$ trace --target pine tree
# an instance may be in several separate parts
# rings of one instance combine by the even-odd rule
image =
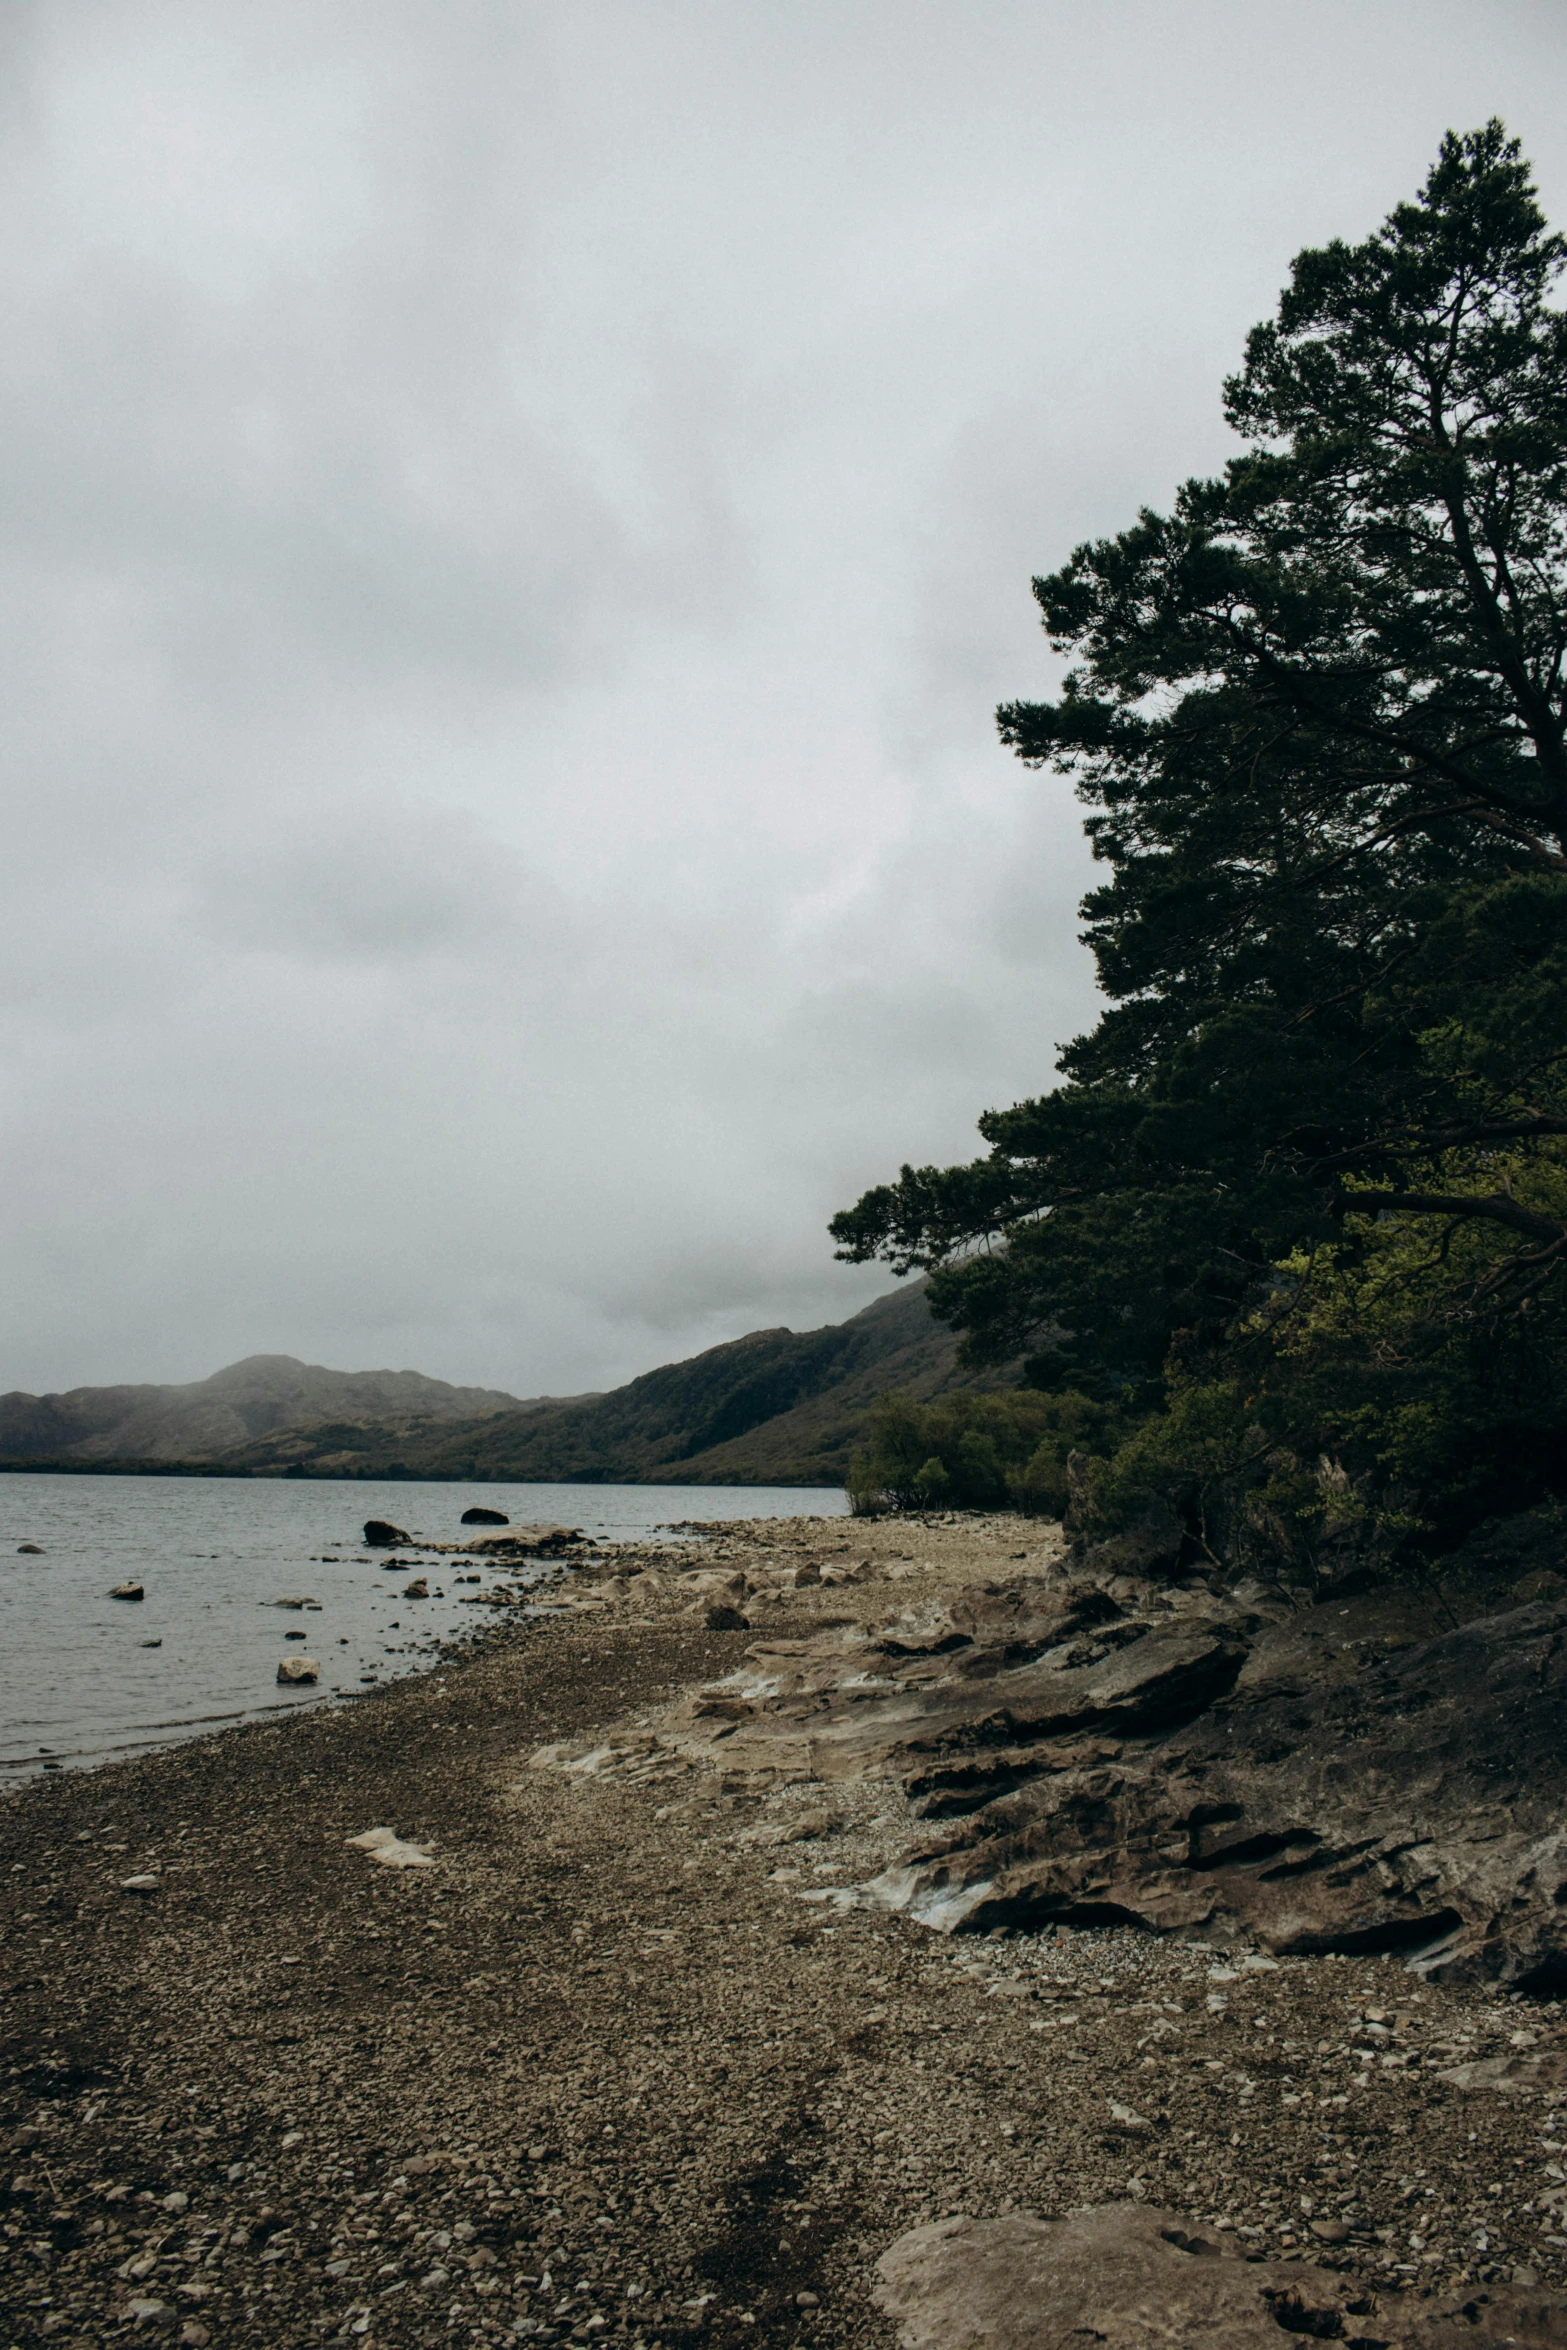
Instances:
[[[1057,701],[1004,706],[1000,730],[1024,760],[1072,779],[1107,878],[1082,909],[1109,1009],[1062,1057],[1057,1089],[979,1120],[989,1153],[966,1167],[910,1169],[833,1220],[840,1255],[932,1270],[932,1303],[981,1361],[1028,1353],[1033,1380],[1158,1406],[1177,1382],[1228,1380],[1297,1444],[1351,1445],[1388,1475],[1448,1482],[1477,1510],[1508,1480],[1567,1481],[1567,320],[1552,303],[1567,249],[1544,221],[1516,142],[1495,122],[1444,144],[1422,192],[1365,242],[1300,253],[1273,322],[1254,329],[1224,405],[1245,446],[1220,479],[1188,481],[1167,517],[1151,512],[1033,585],[1051,643],[1074,662]]]

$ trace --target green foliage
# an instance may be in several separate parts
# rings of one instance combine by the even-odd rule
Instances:
[[[1366,241],[1301,253],[1273,321],[1254,330],[1225,406],[1247,446],[1226,469],[1034,585],[1052,646],[1074,660],[1058,701],[1002,709],[1003,739],[1075,784],[1106,880],[1083,907],[1109,1009],[1063,1053],[1061,1087],[979,1121],[989,1154],[965,1167],[908,1169],[833,1221],[841,1255],[930,1269],[932,1302],[977,1363],[1029,1355],[1029,1377],[1146,1420],[1095,1505],[1108,1517],[1153,1484],[1186,1511],[1194,1539],[1245,1549],[1254,1523],[1309,1551],[1353,1517],[1436,1542],[1506,1494],[1517,1508],[1567,1481],[1562,1144],[1567,1135],[1567,320],[1551,301],[1567,248],[1547,230],[1515,143],[1495,124],[1445,142],[1423,191]]]
[[[1018,1388],[991,1394],[955,1394],[924,1404],[900,1393],[882,1397],[872,1413],[867,1446],[854,1460],[847,1483],[852,1507],[859,1515],[887,1508],[1017,1508],[1029,1514],[1063,1515],[1068,1505],[1066,1466],[1069,1454],[1106,1452],[1119,1427],[1116,1415],[1101,1403],[1077,1393],[1048,1394]]]
[[[1325,1449],[1370,1489],[1386,1494],[1402,1529],[1439,1548],[1483,1517],[1532,1503],[1561,1479],[1564,1400],[1567,1396],[1567,1298],[1559,1281],[1534,1285],[1497,1228],[1485,1218],[1458,1220],[1433,1230],[1418,1219],[1390,1215],[1360,1227],[1351,1239],[1329,1250],[1299,1253],[1281,1265],[1281,1285],[1244,1334],[1262,1371],[1260,1408],[1267,1425],[1290,1447]],[[1508,1198],[1543,1220],[1567,1221],[1567,1150],[1559,1145],[1536,1154],[1497,1154],[1488,1173]],[[1514,1301],[1508,1313],[1491,1309],[1497,1296]]]

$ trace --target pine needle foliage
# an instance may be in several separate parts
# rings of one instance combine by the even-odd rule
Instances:
[[[1231,1544],[1263,1484],[1276,1525],[1305,1539],[1355,1492],[1367,1517],[1418,1545],[1567,1484],[1567,332],[1558,294],[1567,246],[1546,224],[1517,144],[1496,121],[1445,140],[1424,188],[1363,242],[1302,251],[1272,320],[1255,328],[1223,399],[1243,448],[1230,465],[1033,584],[1050,643],[1072,663],[1057,700],[1003,706],[1001,735],[1027,763],[1071,780],[1106,879],[1082,907],[1108,1009],[1061,1055],[1057,1088],[979,1119],[987,1153],[961,1168],[909,1168],[833,1220],[840,1255],[931,1271],[932,1302],[978,1363],[1026,1355],[1034,1384],[1095,1398],[1144,1420],[1130,1483],[1180,1497],[1179,1425],[1195,1391],[1229,1397],[1237,1468],[1215,1522]],[[1099,1482],[1107,1518],[1134,1500],[1107,1471]]]

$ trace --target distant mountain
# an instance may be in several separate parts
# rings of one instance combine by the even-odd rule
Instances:
[[[39,1397],[15,1391],[0,1397],[0,1460],[50,1458],[74,1464],[100,1461],[207,1462],[282,1431],[334,1420],[356,1425],[404,1422],[422,1430],[432,1423],[475,1420],[483,1414],[524,1412],[530,1407],[505,1391],[453,1386],[411,1371],[337,1372],[278,1355],[254,1355],[197,1383],[173,1386],[144,1385],[78,1389]]]
[[[864,1434],[869,1409],[877,1396],[895,1387],[925,1399],[957,1386],[998,1384],[959,1373],[954,1335],[932,1319],[922,1282],[880,1299],[848,1321],[800,1335],[784,1329],[761,1331],[644,1375],[612,1393],[530,1412],[500,1414],[472,1429],[432,1429],[406,1465],[417,1474],[529,1481],[776,1484],[839,1484]]]
[[[931,1318],[922,1282],[885,1296],[847,1321],[806,1333],[763,1330],[646,1374],[609,1394],[523,1401],[493,1391],[455,1388],[410,1373],[331,1373],[278,1357],[256,1357],[193,1387],[78,1390],[67,1396],[0,1398],[0,1465],[53,1462],[63,1467],[174,1468],[229,1474],[534,1482],[829,1485],[841,1482],[877,1395],[896,1388],[925,1400],[951,1389],[1009,1384],[1011,1374],[977,1376],[959,1371],[954,1336]]]

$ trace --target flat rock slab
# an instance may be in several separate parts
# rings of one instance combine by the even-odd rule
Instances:
[[[431,1867],[436,1865],[428,1852],[422,1847],[399,1837],[390,1827],[375,1827],[345,1840],[351,1846],[366,1852],[371,1859],[382,1865],[398,1869]]]
[[[1117,1573],[1103,1586],[1036,1575],[962,1589],[879,1627],[836,1620],[809,1637],[758,1640],[737,1670],[667,1707],[651,1732],[553,1744],[535,1762],[585,1776],[707,1773],[727,1794],[767,1796],[789,1785],[881,1781],[925,1832],[883,1849],[860,1883],[805,1889],[801,1898],[834,1907],[895,1910],[942,1934],[1016,1926],[1125,1924],[1161,1934],[1244,1936],[1277,1955],[1397,1953],[1412,1971],[1437,1980],[1489,1980],[1534,1995],[1567,1991],[1567,1596],[1518,1606],[1421,1640],[1349,1639],[1350,1611],[1334,1603],[1292,1612],[1277,1601],[1198,1585],[1164,1588]],[[713,1628],[740,1622],[739,1609],[706,1615]]]
[[[1225,2235],[1139,2203],[1104,2205],[1053,2222],[1020,2215],[986,2220],[956,2217],[918,2228],[897,2240],[877,2264],[877,2302],[897,2326],[901,2350],[1127,2350],[1282,2350],[1287,2336],[1339,2341],[1358,2350],[1457,2350],[1457,2344],[1516,2344],[1519,2350],[1567,2343],[1567,2301],[1540,2289],[1502,2286],[1441,2298],[1371,2292],[1362,2281],[1310,2265],[1249,2259]]]
[[[1567,1602],[1512,1609],[1346,1672],[1296,1677],[1291,1635],[1259,1638],[1234,1689],[1155,1746],[1096,1765],[1044,1775],[987,1803],[875,1880],[864,1894],[939,1929],[982,1928],[1022,1917],[1112,1915],[1164,1932],[1238,1922],[1273,1952],[1399,1950],[1418,1972],[1489,1977],[1529,1990],[1552,1991],[1567,1974],[1567,1834],[1561,1826],[1567,1731]],[[1126,1665],[1166,1644],[1153,1634],[1115,1661]]]

